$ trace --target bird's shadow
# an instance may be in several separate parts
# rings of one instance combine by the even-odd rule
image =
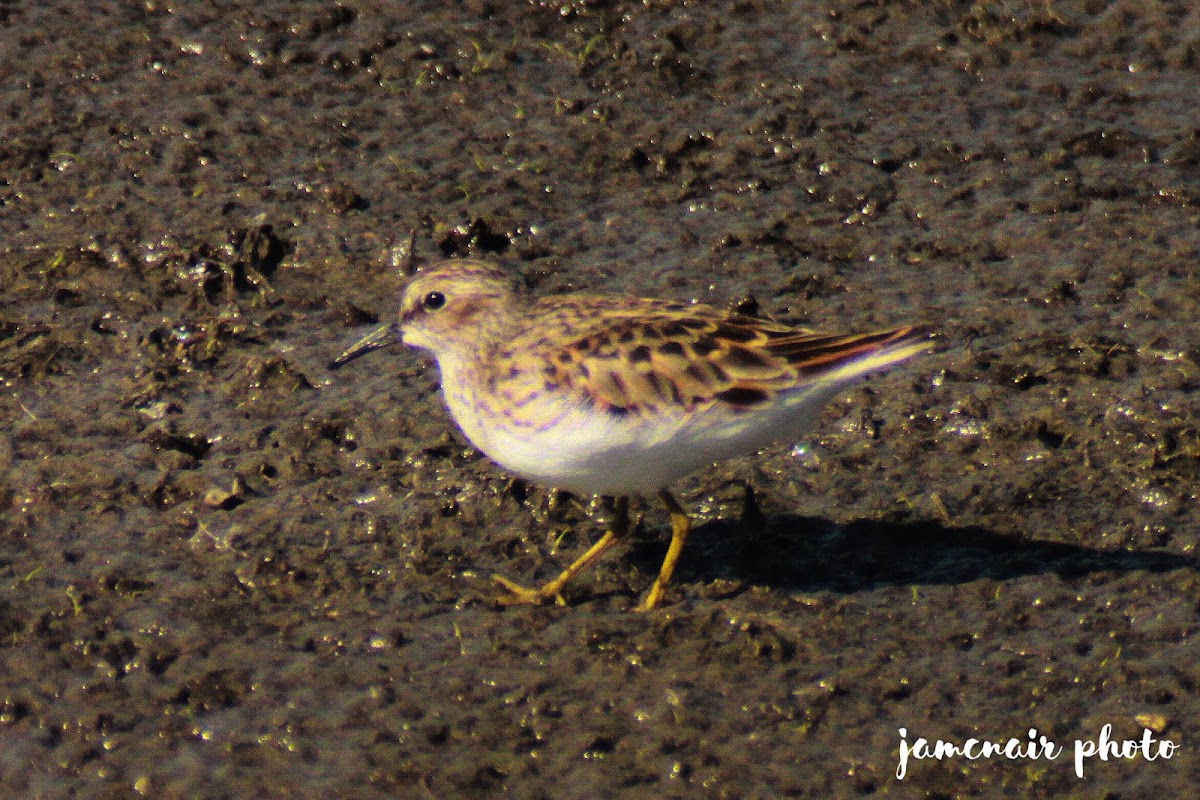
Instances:
[[[841,525],[819,518],[784,515],[772,517],[760,526],[746,526],[734,522],[714,521],[699,526],[692,532],[680,563],[679,580],[731,580],[796,592],[828,591],[850,593],[886,586],[961,584],[984,578],[1002,581],[1027,576],[1054,574],[1064,578],[1078,578],[1097,573],[1143,571],[1157,573],[1200,566],[1198,559],[1161,551],[1098,550],[1072,544],[1032,540],[973,526],[953,527],[934,521],[899,523],[864,521]],[[663,550],[654,542],[644,541],[635,546],[634,558],[652,573]]]

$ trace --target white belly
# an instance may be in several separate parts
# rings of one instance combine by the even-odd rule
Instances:
[[[779,398],[773,403],[739,412],[717,405],[691,416],[681,410],[647,417],[613,414],[588,408],[569,409],[553,427],[541,430],[483,421],[465,404],[449,401],[450,411],[472,443],[498,464],[517,475],[546,486],[566,489],[580,494],[647,495],[711,463],[754,452],[778,440],[799,438],[810,428],[816,414],[838,387],[824,387]]]

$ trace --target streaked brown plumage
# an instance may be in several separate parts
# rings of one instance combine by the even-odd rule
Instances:
[[[649,299],[577,294],[536,299],[519,289],[508,273],[484,261],[458,260],[434,264],[416,276],[404,292],[398,325],[385,326],[362,340],[333,363],[335,367],[396,340],[431,351],[439,362],[446,405],[469,439],[493,460],[515,473],[547,485],[617,497],[658,491],[672,512],[673,539],[660,574],[640,608],[651,608],[660,600],[689,529],[688,516],[665,488],[668,483],[712,462],[752,451],[805,431],[822,405],[850,382],[929,348],[929,330],[916,325],[863,334],[823,334],[699,305]],[[508,602],[537,602],[560,597],[562,586],[624,533],[616,528],[554,580],[534,591],[498,578],[511,592]],[[618,503],[618,529],[627,523],[627,503]]]

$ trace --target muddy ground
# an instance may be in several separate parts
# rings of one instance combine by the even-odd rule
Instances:
[[[1197,478],[1200,473],[1200,13],[1186,2],[491,2],[33,3],[0,1],[0,794],[28,798],[1089,797],[1183,797],[1200,779]],[[807,438],[705,471],[674,488],[702,521],[661,611],[631,613],[665,552],[666,515],[649,503],[636,539],[578,582],[568,607],[497,608],[490,574],[545,580],[601,532],[606,508],[513,481],[467,445],[442,411],[436,373],[420,355],[394,348],[331,375],[326,362],[393,310],[410,267],[466,254],[503,260],[545,294],[578,288],[757,306],[773,318],[834,330],[928,320],[942,331],[939,351],[845,394]],[[914,760],[898,782],[899,728],[928,739],[1025,739],[1031,727],[1066,749],[1057,759]],[[1116,740],[1150,735],[1179,745],[1172,759],[1089,760],[1082,780],[1072,768],[1073,740],[1095,740],[1107,724]],[[745,484],[754,485],[766,522],[740,523]]]

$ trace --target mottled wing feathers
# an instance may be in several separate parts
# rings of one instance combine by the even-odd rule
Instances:
[[[773,337],[765,349],[772,355],[786,359],[791,367],[803,376],[814,376],[829,372],[851,362],[856,362],[881,351],[891,354],[903,352],[897,359],[926,348],[930,334],[929,330],[922,326],[909,326],[863,334],[826,334],[797,331],[790,335]]]
[[[911,327],[861,335],[825,335],[744,316],[726,314],[710,307],[642,300],[610,301],[603,315],[588,315],[585,319],[573,311],[570,297],[542,301],[543,331],[556,331],[554,343],[548,338],[521,344],[548,356],[541,378],[547,388],[579,392],[580,398],[615,414],[652,411],[673,406],[688,409],[719,403],[733,410],[749,409],[769,401],[786,390],[836,372],[852,362],[926,339],[927,332]],[[907,351],[892,358],[879,358],[879,367],[911,354]],[[590,305],[603,299],[588,298]],[[924,345],[912,345],[912,353]]]

